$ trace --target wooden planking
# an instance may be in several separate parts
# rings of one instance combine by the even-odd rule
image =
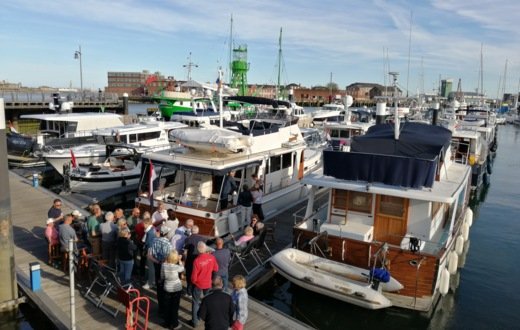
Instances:
[[[38,292],[36,303],[60,329],[65,328],[70,324],[69,285],[69,278],[59,269],[54,268],[48,265],[47,246],[44,236],[46,214],[52,203],[53,199],[60,197],[42,188],[33,188],[28,180],[11,172],[9,178],[11,197],[11,209],[15,246],[15,257],[18,277],[29,279],[29,263],[37,261],[41,264],[42,290]],[[107,329],[122,329],[124,325],[124,310],[115,318],[104,311],[95,307],[91,302],[86,300],[80,293],[86,289],[77,286],[75,292],[76,325],[78,329],[102,328]],[[250,297],[249,308],[249,316],[246,326],[252,329],[305,329],[309,327],[269,307],[264,306]],[[143,295],[150,295],[151,305],[149,329],[163,329],[160,325],[162,320],[157,317],[155,294],[150,291],[142,290]],[[192,329],[185,324],[191,319],[191,300],[182,297],[179,315],[183,329]],[[62,197],[64,212],[70,212],[78,207],[69,203]],[[284,224],[278,222],[279,226],[289,228],[293,225],[289,222]],[[198,330],[204,328],[203,322],[199,322]],[[277,244],[285,246],[285,241],[279,240]],[[25,292],[30,290],[26,287],[21,287]],[[277,238],[281,239],[281,235],[277,234]],[[28,293],[32,297],[36,294]]]

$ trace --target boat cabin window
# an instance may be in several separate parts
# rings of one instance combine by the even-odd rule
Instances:
[[[141,133],[137,134],[138,141],[156,139],[160,137],[160,131],[152,131],[154,132],[149,132]]]
[[[333,207],[339,209],[347,209],[348,193],[348,191],[344,190],[335,189],[332,191],[333,197]]]
[[[405,199],[400,197],[380,195],[380,200],[378,213],[390,216],[403,217],[405,211],[404,207],[405,203]]]
[[[348,210],[365,213],[371,213],[372,209],[372,194],[363,192],[359,192],[349,191],[348,198]]]
[[[334,189],[333,192],[333,208],[343,210],[370,214],[372,211],[372,205],[373,195],[369,193]]]
[[[282,168],[288,168],[292,166],[292,153],[282,154]]]
[[[276,172],[281,170],[281,159],[280,155],[278,155],[270,157],[269,168],[268,173]]]

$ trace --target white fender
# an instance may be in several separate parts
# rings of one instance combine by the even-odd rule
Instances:
[[[230,233],[234,233],[238,231],[239,228],[238,223],[238,219],[236,214],[234,213],[230,213],[228,216],[228,221],[229,231]]]
[[[464,222],[467,223],[471,228],[473,221],[473,217],[474,215],[472,210],[468,207],[466,211],[465,220]]]
[[[461,233],[463,238],[465,242],[468,240],[469,236],[469,227],[468,223],[464,223],[462,226],[462,228]]]
[[[458,255],[455,251],[451,251],[448,257],[448,270],[451,275],[453,275],[457,273],[458,265]]]
[[[445,268],[444,267],[441,271],[440,278],[439,292],[440,292],[442,296],[446,295],[448,293],[449,289],[450,276],[449,271]]]
[[[459,235],[456,239],[455,246],[455,250],[458,255],[461,255],[463,251],[464,243],[464,239],[462,235]]]

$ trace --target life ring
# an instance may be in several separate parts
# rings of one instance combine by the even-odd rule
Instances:
[[[448,259],[448,270],[451,275],[453,275],[457,273],[458,265],[458,259],[459,261],[458,255],[455,251],[451,251],[449,254]]]
[[[448,293],[449,289],[450,275],[449,271],[445,268],[444,267],[441,271],[440,278],[439,292],[440,292],[442,296],[444,296]]]
[[[456,239],[455,246],[455,250],[458,255],[461,255],[463,253],[464,243],[464,239],[462,235],[459,235]]]
[[[465,217],[464,222],[467,223],[469,227],[471,227],[473,222],[473,215],[474,215],[472,210],[468,207],[466,211],[466,213]]]

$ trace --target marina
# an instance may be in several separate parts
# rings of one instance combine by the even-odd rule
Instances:
[[[62,2],[37,7],[26,1],[7,0],[0,8],[6,49],[0,55],[0,190],[0,330],[125,329],[209,330],[478,329],[517,329],[520,324],[517,265],[519,223],[520,113],[520,42],[514,0],[459,2],[442,1],[302,2],[207,2],[202,6],[173,2],[114,1]]]

